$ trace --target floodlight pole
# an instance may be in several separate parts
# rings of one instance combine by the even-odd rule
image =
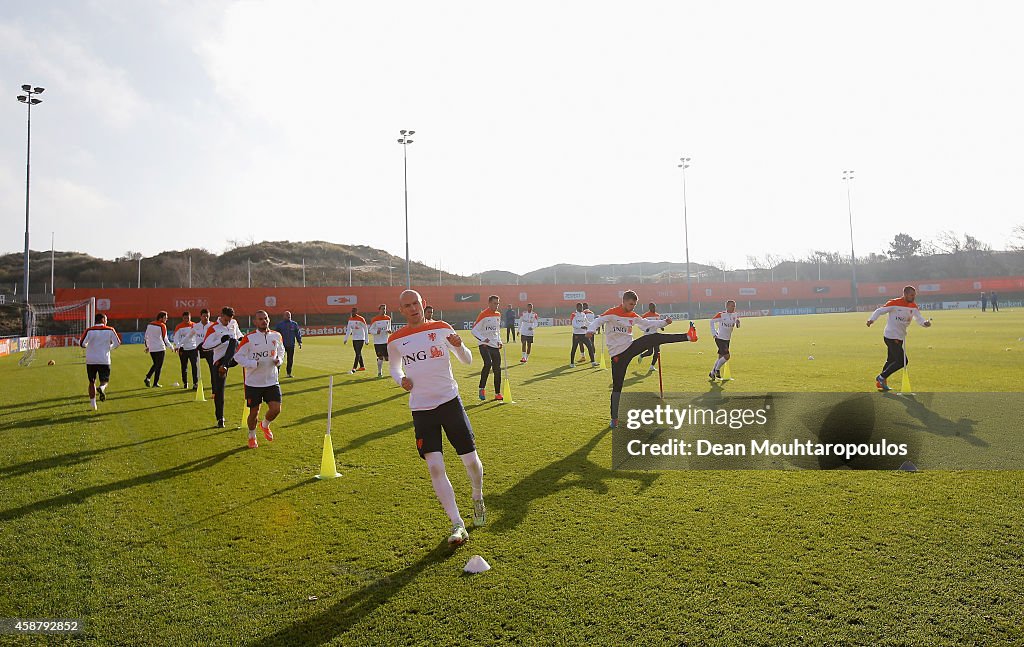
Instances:
[[[678,166],[682,171],[683,193],[684,219],[684,238],[686,261],[687,304],[687,315],[690,319],[694,317],[692,310],[692,296],[691,287],[690,268],[688,244],[688,225],[686,195],[686,179],[685,170],[689,167],[690,157],[682,157]]]
[[[17,97],[19,101],[26,104],[27,108],[26,170],[25,215],[24,272],[24,301],[27,305],[29,301],[30,238],[29,234],[30,224],[30,167],[31,135],[31,106],[42,102],[36,96],[45,90],[41,87],[34,87],[29,84],[25,84],[20,87],[25,94]]]
[[[408,199],[407,146],[414,142],[408,137],[416,133],[414,130],[400,130],[401,137],[397,140],[403,147],[403,170],[404,192],[405,230],[406,271],[407,277],[407,289],[411,289],[411,276],[410,265],[409,242],[408,211]]]
[[[843,171],[842,180],[846,182],[848,203],[848,211],[851,245],[852,290],[853,294],[854,309],[857,310],[859,305],[857,280],[856,273],[856,259],[854,249],[854,243],[852,221],[852,208],[850,183],[854,178],[854,171]]]

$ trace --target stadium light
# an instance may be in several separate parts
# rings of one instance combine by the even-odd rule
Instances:
[[[27,306],[29,297],[30,240],[29,236],[30,222],[30,181],[31,137],[31,107],[42,102],[34,96],[43,92],[44,88],[38,87],[33,88],[30,84],[25,84],[20,87],[27,94],[17,96],[18,101],[27,105],[26,176],[25,209],[24,274],[24,300]],[[28,333],[28,322],[26,318],[26,336]]]
[[[678,168],[682,168],[683,194],[684,218],[684,235],[686,262],[687,303],[687,316],[693,319],[690,269],[688,245],[688,226],[686,196],[686,178],[685,171],[690,165],[691,158],[687,157],[682,157],[679,161]]]
[[[399,134],[403,135],[396,141],[403,146],[404,193],[405,209],[405,238],[407,289],[411,289],[411,278],[410,265],[409,242],[408,215],[408,197],[407,148],[409,144],[413,143],[409,136],[415,134],[415,131],[402,129]]]
[[[852,221],[852,208],[850,183],[854,178],[854,170],[843,171],[842,178],[847,187],[848,211],[851,245],[852,290],[855,311],[859,305],[857,280],[856,275],[856,261],[854,249],[854,243]]]

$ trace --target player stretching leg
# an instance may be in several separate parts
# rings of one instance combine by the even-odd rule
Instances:
[[[215,412],[218,428],[224,428],[225,424],[224,415],[224,391],[229,367],[233,365],[232,360],[237,347],[237,342],[242,336],[234,317],[234,309],[230,307],[223,307],[216,323],[208,328],[202,346],[203,350],[212,351],[213,365],[211,388],[214,396]]]
[[[188,389],[187,368],[191,364],[193,384],[198,384],[199,378],[198,355],[198,345],[202,338],[197,336],[197,331],[195,327],[195,322],[192,322],[189,310],[182,313],[182,321],[175,327],[173,335],[173,342],[177,346],[180,363],[183,389]]]
[[[652,361],[648,372],[653,372],[656,368],[657,363],[660,357],[660,347],[656,345],[652,348],[641,352],[638,357],[638,363],[640,363],[644,357],[652,356]],[[656,304],[652,302],[648,304],[648,311],[643,316],[644,319],[662,319],[661,315],[656,312]],[[657,332],[661,329],[651,329],[644,332],[644,335],[649,335]]]
[[[721,368],[731,357],[729,347],[734,328],[740,328],[740,318],[735,312],[737,303],[733,300],[727,300],[726,305],[726,310],[717,313],[710,321],[711,331],[717,347],[718,358],[708,376],[711,381],[721,380]]]
[[[504,399],[500,391],[501,385],[501,350],[500,332],[501,314],[499,310],[499,296],[491,295],[488,300],[488,308],[480,312],[471,332],[480,343],[479,347],[483,361],[483,366],[479,383],[479,400],[486,400],[486,386],[489,373],[493,370],[494,376],[495,394],[494,399],[500,401]]]
[[[156,319],[148,324],[144,334],[144,348],[151,356],[152,365],[146,375],[144,382],[147,387],[151,386],[150,378],[155,389],[162,386],[159,382],[163,363],[165,358],[165,352],[168,348],[173,351],[174,347],[168,337],[166,326],[168,315],[167,311],[160,311]]]
[[[107,319],[106,314],[96,314],[95,319],[95,325],[85,330],[79,341],[79,346],[86,349],[86,365],[89,384],[90,409],[97,410],[97,394],[101,402],[106,400],[105,392],[110,376],[111,359],[110,354],[113,349],[118,347],[121,343],[119,335],[113,328],[106,325]],[[99,388],[95,387],[97,376],[99,380]]]
[[[577,362],[574,355],[579,347],[582,353],[584,349],[589,352],[592,367],[599,366],[595,359],[595,351],[593,342],[586,334],[587,330],[592,319],[588,317],[584,310],[583,304],[578,302],[576,305],[576,311],[571,314],[570,323],[573,332],[572,337],[573,341],[570,356],[570,368],[574,368]],[[578,362],[584,361],[583,357]]]
[[[680,334],[657,333],[643,336],[634,340],[632,336],[632,327],[636,326],[644,330],[663,328],[673,323],[671,318],[652,320],[643,318],[634,311],[638,298],[634,291],[628,290],[623,294],[622,305],[608,310],[591,323],[587,333],[588,337],[592,337],[595,331],[601,326],[606,324],[606,341],[612,361],[611,427],[615,428],[617,424],[619,402],[628,363],[640,352],[663,344],[687,341],[696,342],[698,337],[691,321],[688,333]]]
[[[454,491],[445,469],[442,451],[442,429],[462,460],[471,484],[473,505],[473,524],[480,527],[486,523],[486,510],[483,498],[483,467],[476,451],[474,435],[451,370],[450,354],[466,365],[472,362],[472,354],[450,325],[441,321],[425,321],[422,309],[422,299],[417,291],[407,290],[400,294],[400,310],[409,324],[389,336],[390,373],[395,382],[410,393],[409,404],[413,417],[417,448],[421,457],[426,461],[434,490],[453,526],[447,542],[456,546],[465,543],[469,537],[459,511]]]
[[[269,424],[280,415],[282,404],[282,394],[279,382],[279,368],[283,362],[285,350],[282,334],[269,328],[270,319],[267,312],[260,310],[255,313],[256,331],[249,333],[242,338],[234,354],[234,361],[247,369],[244,381],[245,397],[249,412],[247,420],[249,449],[258,447],[256,429],[260,406],[264,401],[268,407],[265,417],[258,422],[267,441],[275,440]]]
[[[931,322],[924,319],[916,303],[916,288],[907,285],[903,290],[903,298],[889,300],[885,305],[875,310],[865,324],[870,327],[878,317],[885,313],[889,316],[883,334],[884,341],[887,348],[887,358],[880,374],[876,376],[876,388],[882,392],[891,390],[887,383],[888,377],[897,371],[904,368],[909,362],[904,349],[904,344],[911,319],[915,319],[923,327],[931,327]]]

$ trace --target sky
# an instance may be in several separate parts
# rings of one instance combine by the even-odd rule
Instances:
[[[1024,175],[1023,4],[1014,2],[604,2],[428,2],[41,0],[0,5],[0,87],[10,91],[0,107],[0,252],[22,252],[24,243],[26,106],[15,99],[23,83],[46,88],[32,114],[31,236],[33,249],[58,248],[104,257],[199,247],[218,253],[241,241],[317,240],[374,246],[404,257],[403,147],[397,142],[400,128],[416,130],[408,149],[408,208],[411,257],[458,274],[500,269],[522,273],[555,263],[587,264],[685,260],[683,178],[678,159],[687,157],[685,206],[691,260],[743,269],[749,256],[805,257],[815,250],[850,252],[850,212],[857,256],[884,252],[897,232],[928,240],[945,231],[971,234],[996,249],[1006,249],[1013,227],[1024,222],[1020,182]],[[855,170],[848,200],[843,170]]]

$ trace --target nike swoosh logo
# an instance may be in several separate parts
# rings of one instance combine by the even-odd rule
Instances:
[[[402,345],[406,345],[410,342],[406,341],[408,342],[402,342]]]
[[[459,299],[461,301],[467,301],[473,298],[470,296],[460,296]]]

